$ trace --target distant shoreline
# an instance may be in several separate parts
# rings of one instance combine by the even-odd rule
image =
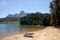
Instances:
[[[7,21],[5,22],[0,22],[0,24],[20,24],[19,21]]]

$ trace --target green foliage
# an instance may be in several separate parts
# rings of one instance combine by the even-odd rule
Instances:
[[[37,13],[32,13],[28,14],[24,17],[21,17],[20,24],[29,25],[46,25],[44,24],[49,25],[50,25],[50,14],[43,14],[39,12],[35,12]],[[46,18],[46,19],[45,20],[45,18]]]
[[[20,18],[16,17],[12,17],[8,18],[0,18],[0,24],[19,24]]]
[[[52,0],[51,4],[50,2],[51,14],[51,25],[60,26],[60,0]]]
[[[12,21],[16,21],[21,19],[17,17],[11,17],[9,18],[0,18],[0,22]]]

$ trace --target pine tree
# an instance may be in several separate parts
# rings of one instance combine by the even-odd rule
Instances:
[[[54,0],[50,3],[51,13],[51,25],[60,26],[60,0]]]

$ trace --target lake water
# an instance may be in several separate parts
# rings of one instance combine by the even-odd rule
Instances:
[[[25,25],[13,24],[0,24],[0,38],[3,37],[5,37],[18,34],[26,32],[33,31],[39,29],[40,29],[40,27],[30,26]]]

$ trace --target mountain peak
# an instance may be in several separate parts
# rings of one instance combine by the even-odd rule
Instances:
[[[21,17],[26,16],[26,13],[23,11],[22,11],[18,14],[13,14],[15,15],[9,14],[8,13],[7,17]]]
[[[22,15],[26,14],[23,10],[22,12],[21,10],[20,15]]]

